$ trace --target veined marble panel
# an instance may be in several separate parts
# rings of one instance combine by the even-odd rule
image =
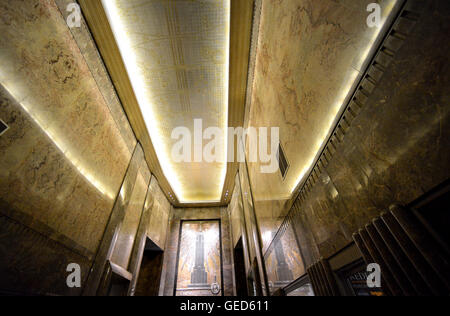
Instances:
[[[150,187],[150,191],[152,195],[153,199],[153,205],[151,211],[150,217],[150,221],[147,232],[147,236],[157,245],[163,250],[165,249],[166,238],[168,232],[169,218],[172,207],[164,194],[159,186],[157,179],[154,176],[151,181]]]
[[[99,87],[54,0],[30,1],[0,1],[0,102],[0,118],[11,127],[0,139],[0,199],[9,207],[0,209],[9,216],[23,218],[25,214],[30,220],[25,224],[45,235],[63,243],[69,247],[82,249],[83,255],[90,257],[96,252],[131,156],[127,140],[122,134]]]
[[[450,157],[450,88],[450,69],[448,61],[449,43],[446,39],[450,30],[450,3],[436,0],[426,2],[414,1],[416,10],[411,13],[420,17],[411,33],[405,37],[403,45],[395,54],[363,108],[353,122],[321,176],[328,181],[317,181],[303,202],[297,205],[299,209],[295,222],[295,227],[308,264],[320,256],[327,257],[346,246],[352,241],[351,234],[394,204],[408,205],[448,179],[450,175],[449,163]]]
[[[239,178],[236,174],[234,190],[228,208],[228,212],[230,217],[230,221],[232,236],[233,247],[235,247],[242,235],[243,219],[243,210]]]
[[[290,165],[287,176],[283,179],[280,173],[264,174],[260,172],[261,163],[249,163],[249,171],[257,217],[263,239],[263,249],[267,249],[273,233],[277,231],[290,206],[289,202],[295,188],[313,162],[330,130],[337,115],[356,80],[361,77],[366,59],[381,30],[380,28],[369,28],[366,23],[368,15],[367,6],[372,0],[357,1],[277,0],[263,0],[262,5],[258,43],[256,52],[253,84],[248,125],[254,127],[280,127],[280,140]],[[396,2],[395,0],[377,1],[381,5],[383,21],[389,16]]]
[[[135,136],[117,95],[114,87],[108,74],[99,52],[85,21],[81,15],[80,27],[69,28],[89,68],[92,75],[95,80],[112,115],[122,136],[127,144],[130,153],[132,153],[137,143]],[[68,10],[70,4],[74,4],[73,0],[54,0],[59,9],[64,19],[67,19],[72,14],[73,10]]]

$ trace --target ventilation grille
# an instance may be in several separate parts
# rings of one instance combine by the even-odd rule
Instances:
[[[282,147],[280,143],[278,150],[277,157],[279,164],[279,168],[281,175],[283,179],[286,177],[289,167],[289,164],[286,158],[286,156]]]
[[[7,126],[6,123],[4,123],[0,118],[0,135],[1,135],[8,130],[9,126],[8,128],[8,124]]]

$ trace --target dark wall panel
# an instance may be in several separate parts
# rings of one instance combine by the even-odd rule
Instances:
[[[80,265],[81,271],[81,280],[83,285],[90,267],[90,263],[86,258],[65,246],[46,237],[14,221],[7,217],[0,215],[0,294],[28,295],[80,295],[81,289],[73,288],[69,288],[66,283],[67,276],[71,273],[66,271],[68,264],[73,263]]]

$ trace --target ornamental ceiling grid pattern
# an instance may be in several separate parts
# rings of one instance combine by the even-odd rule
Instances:
[[[166,148],[155,148],[159,159],[164,158],[160,154],[162,150],[170,160],[171,147],[176,141],[171,139],[172,129],[181,125],[190,129],[193,136],[194,119],[203,119],[203,129],[210,127],[226,128],[228,123],[228,76],[229,20],[230,4],[229,0],[114,0],[127,35],[130,40],[140,74],[145,82],[146,95],[155,115],[155,122],[146,123],[157,124],[161,142]],[[224,179],[226,171],[226,163],[177,163],[169,162],[181,185],[185,202],[206,201],[220,201]],[[180,200],[179,192],[175,192]],[[153,142],[154,135],[150,135]]]

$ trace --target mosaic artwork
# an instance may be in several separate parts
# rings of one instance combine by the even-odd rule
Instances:
[[[275,245],[266,256],[266,266],[270,289],[272,293],[277,289],[286,286],[301,276],[305,274],[304,264],[291,226],[289,225],[281,237],[275,241]]]
[[[211,296],[222,295],[221,257],[220,246],[220,228],[219,221],[195,221],[191,222],[184,222],[182,223],[177,274],[176,291],[176,296]]]

